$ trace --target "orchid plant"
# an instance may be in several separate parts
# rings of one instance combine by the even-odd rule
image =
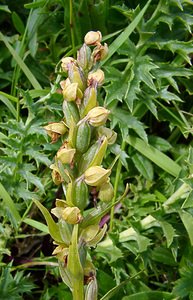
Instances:
[[[49,123],[45,128],[53,143],[62,138],[62,145],[55,155],[54,163],[50,166],[53,180],[56,185],[62,185],[64,193],[64,199],[56,199],[55,207],[50,212],[57,217],[58,221],[56,224],[47,209],[39,202],[35,201],[37,205],[44,215],[47,222],[50,234],[54,240],[56,247],[53,253],[58,259],[61,277],[71,290],[73,295],[73,300],[93,300],[97,299],[97,288],[96,271],[89,253],[89,249],[96,246],[104,236],[107,229],[107,225],[100,226],[101,219],[108,211],[112,206],[120,200],[111,202],[114,196],[114,190],[110,180],[111,168],[106,169],[102,166],[102,162],[107,150],[107,147],[115,142],[117,133],[109,128],[105,127],[110,111],[104,107],[99,105],[97,98],[98,91],[104,80],[104,73],[99,67],[99,62],[107,56],[108,50],[107,44],[101,45],[102,36],[99,31],[89,31],[84,38],[84,43],[77,54],[77,59],[70,57],[64,57],[61,61],[61,71],[64,76],[67,74],[67,78],[61,81],[60,84],[63,96],[63,109],[64,117],[61,122]]]

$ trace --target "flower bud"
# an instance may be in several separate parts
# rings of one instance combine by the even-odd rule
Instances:
[[[85,300],[89,300],[91,299],[93,300],[97,300],[98,294],[98,289],[96,277],[93,277],[92,279],[87,286],[85,294]]]
[[[80,153],[85,153],[87,151],[90,144],[91,138],[91,129],[90,125],[86,122],[83,121],[78,125],[76,139],[76,147],[77,151],[82,152]]]
[[[79,67],[78,67],[74,64],[70,64],[69,67],[68,72],[68,76],[69,78],[71,83],[78,83],[78,87],[81,91],[85,91],[84,90],[86,86],[86,83],[83,73],[80,69]]]
[[[78,99],[80,99],[84,96],[83,95],[81,91],[78,87],[78,83],[71,83],[65,88],[64,88],[63,92],[63,96],[65,100],[70,101],[74,101]]]
[[[93,278],[93,276],[96,276],[96,270],[92,262],[88,259],[86,259],[84,266],[84,279],[86,279],[86,284],[88,284],[89,283],[91,278]]]
[[[107,170],[99,166],[94,166],[87,169],[84,174],[84,178],[86,183],[87,184],[91,186],[99,186],[101,185],[108,180],[109,174],[110,176],[111,171],[112,170],[108,169]]]
[[[91,225],[86,227],[86,228],[82,230],[80,237],[80,239],[81,239],[85,242],[87,243],[94,239],[98,233],[100,229],[99,225],[95,224],[96,225]]]
[[[77,149],[71,149],[61,148],[63,149],[59,149],[56,155],[57,159],[61,161],[64,164],[70,164],[72,161],[74,157],[76,150]]]
[[[70,126],[73,118],[73,122],[76,123],[79,121],[80,117],[78,108],[76,103],[75,102],[71,102],[64,100],[63,103],[63,111],[65,119],[66,126],[67,125],[70,129]]]
[[[69,66],[70,64],[75,62],[75,59],[72,57],[63,57],[61,60],[61,66],[63,70],[63,71],[67,72],[69,68]]]
[[[71,83],[68,77],[66,80],[62,80],[60,83],[60,85],[62,89],[63,90],[68,87]]]
[[[96,47],[94,49],[92,53],[92,57],[91,55],[92,60],[94,63],[94,64],[98,61],[104,60],[107,57],[108,53],[108,47],[106,43],[105,43],[103,47],[103,45],[99,45]]]
[[[88,81],[87,79],[88,86],[93,84],[93,81],[95,84],[95,82],[99,85],[101,85],[103,83],[105,76],[104,77],[104,72],[100,69],[99,69],[95,72],[89,73],[88,76]]]
[[[82,156],[80,164],[80,170],[82,173],[87,169],[92,166],[94,166],[101,165],[103,158],[106,152],[107,146],[107,140],[104,136],[100,138],[90,147],[89,148],[86,153]]]
[[[52,169],[52,179],[55,184],[58,185],[62,183],[64,181],[59,171],[59,170],[55,164],[51,164],[53,165],[50,165],[50,169]]]
[[[95,45],[100,44],[100,43],[102,39],[102,35],[100,31],[90,31],[85,35],[84,40],[85,44],[88,45]]]
[[[91,126],[96,127],[104,125],[106,123],[108,116],[110,113],[111,112],[103,107],[98,106],[89,111],[89,112],[86,117],[86,118],[90,125],[93,125]]]
[[[111,145],[115,143],[117,137],[117,133],[109,128],[101,126],[101,127],[98,128],[98,132],[99,136],[106,136],[107,140],[109,145]]]
[[[93,61],[92,63],[91,56],[91,49],[84,43],[83,45],[77,53],[77,62],[80,67],[84,70],[89,71],[92,67]]]
[[[109,182],[107,182],[105,183],[100,186],[98,197],[101,201],[106,202],[110,202],[113,198],[114,194],[114,190],[112,184]]]
[[[84,180],[80,177],[74,182],[72,190],[72,203],[81,210],[84,210],[85,208],[88,204],[89,194],[88,187]]]
[[[52,143],[56,142],[61,135],[65,134],[66,130],[67,132],[67,127],[65,126],[63,122],[58,122],[60,123],[54,122],[52,123],[47,124],[49,125],[44,126],[44,128],[47,132],[47,134],[51,137],[52,141]]]
[[[94,85],[90,85],[85,91],[81,107],[80,108],[82,117],[83,117],[93,108],[97,106],[97,89],[96,84]]]
[[[65,261],[67,257],[69,252],[69,248],[66,247],[62,245],[60,245],[56,247],[52,253],[53,255],[57,255],[56,256],[60,261],[65,262]]]
[[[81,216],[80,209],[77,207],[67,207],[63,210],[62,217],[67,223],[71,224],[75,224],[79,223],[82,219],[82,214]]]

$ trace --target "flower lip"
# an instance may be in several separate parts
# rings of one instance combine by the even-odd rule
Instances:
[[[89,31],[85,36],[84,41],[86,45],[88,45],[92,46],[100,44],[100,43],[102,39],[102,35],[100,31]]]

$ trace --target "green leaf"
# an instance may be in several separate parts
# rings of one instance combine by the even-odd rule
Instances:
[[[11,13],[10,9],[9,9],[8,5],[0,5],[0,11],[5,11],[3,12]]]
[[[148,139],[149,143],[154,147],[160,151],[164,151],[162,152],[168,151],[172,148],[171,144],[166,140],[158,136],[152,136],[152,135],[150,136],[149,134]]]
[[[2,40],[6,46],[8,50],[9,50],[13,57],[28,79],[31,83],[35,90],[36,89],[42,89],[40,84],[39,83],[36,79],[35,77],[27,66],[18,54],[10,44],[7,38],[3,36],[3,35],[0,31],[0,40]]]
[[[153,179],[153,167],[150,161],[146,158],[138,153],[135,153],[135,154],[131,156],[131,158],[135,166],[141,175],[145,177],[148,180],[152,181]]]
[[[46,221],[48,226],[49,232],[51,236],[56,242],[63,243],[59,230],[59,228],[58,226],[54,221],[48,210],[38,201],[35,199],[33,199],[34,202],[38,208],[39,208],[43,215]]]
[[[183,267],[180,272],[181,274],[181,278],[176,281],[175,284],[173,291],[174,294],[178,297],[180,297],[180,299],[185,299],[183,298],[187,297],[190,299],[188,296],[191,294],[189,293],[193,293],[193,287],[192,283],[193,273],[192,263],[190,261],[190,266]]]
[[[10,103],[9,99],[0,94],[0,99],[8,108],[13,115],[15,119],[16,117],[17,119],[17,112],[15,108],[11,102]]]
[[[39,163],[42,163],[46,165],[46,166],[50,166],[51,164],[51,162],[45,154],[38,151],[33,147],[33,148],[27,149],[25,153],[27,155],[35,160],[38,166],[39,166]]]
[[[113,296],[117,294],[119,290],[123,288],[123,286],[127,284],[130,280],[131,281],[133,277],[137,277],[135,276],[134,276],[131,278],[129,278],[122,282],[116,286],[114,287],[110,290],[101,298],[99,299],[102,300],[108,300],[112,298]]]
[[[178,212],[183,223],[185,227],[189,237],[191,245],[193,246],[193,232],[192,228],[193,220],[193,216],[188,212],[183,210],[179,210]]]
[[[35,185],[35,187],[39,188],[41,192],[45,193],[44,192],[44,187],[42,183],[41,182],[40,178],[35,175],[32,173],[26,170],[21,169],[20,171],[19,169],[19,172],[25,179],[27,183],[27,184],[31,184],[30,183],[34,185]]]
[[[127,111],[120,108],[114,108],[111,110],[112,114],[112,118],[111,116],[112,122],[112,126],[114,127],[118,124],[122,132],[123,138],[126,138],[128,134],[128,129],[132,129],[145,141],[147,141],[147,136],[142,123],[139,121]]]
[[[8,193],[5,189],[3,185],[0,182],[0,198],[3,199],[5,206],[8,209],[9,213],[10,219],[15,229],[16,227],[16,230],[21,222],[21,218],[16,206],[14,202]]]
[[[25,26],[24,26],[23,22],[20,17],[16,12],[13,12],[12,15],[12,21],[16,30],[22,35],[24,34],[25,30]]]
[[[172,225],[169,223],[165,221],[159,221],[162,227],[164,234],[165,238],[166,236],[167,244],[168,249],[171,245],[173,241],[175,235],[175,231]]]
[[[129,144],[154,163],[165,171],[174,176],[174,177],[178,177],[179,174],[181,170],[181,167],[170,158],[152,146],[148,144],[142,140],[138,138],[132,136],[128,136],[126,139],[126,140],[128,143]]]
[[[188,195],[185,200],[181,208],[183,209],[193,207],[193,190],[191,190],[188,194]]]
[[[24,218],[23,221],[25,223],[43,232],[47,234],[49,234],[49,230],[47,226],[44,224],[38,221],[28,218]]]
[[[99,255],[104,256],[104,255],[107,256],[109,263],[112,263],[116,261],[120,258],[123,257],[123,253],[122,252],[113,242],[113,241],[109,235],[107,238],[108,243],[106,240],[103,241],[98,244],[96,250],[99,254]]]
[[[174,295],[170,293],[167,292],[155,291],[146,292],[148,291],[144,292],[142,292],[136,293],[132,295],[123,297],[122,300],[156,300],[154,299],[159,300],[174,300]]]
[[[0,91],[0,95],[1,95],[14,102],[18,103],[19,99],[11,95],[4,92]]]
[[[107,62],[107,61],[121,46],[128,38],[130,35],[134,30],[139,23],[143,17],[143,16],[147,9],[151,1],[152,0],[149,0],[140,12],[136,17],[117,38],[113,41],[109,47],[108,57],[104,60],[102,61],[100,65],[102,65]]]
[[[23,6],[27,9],[33,9],[44,6],[46,2],[46,0],[38,0],[38,1],[30,3],[23,4],[25,5]]]
[[[81,276],[83,279],[83,269],[80,260],[78,248],[78,224],[75,224],[73,228],[71,243],[69,247],[69,250],[67,267],[73,279],[75,278],[79,280],[81,280]]]
[[[176,266],[178,265],[176,261],[175,261],[173,256],[170,250],[166,248],[162,247],[155,247],[151,254],[152,260],[153,260],[162,264],[169,266]]]
[[[170,92],[166,89],[168,89],[168,85],[167,87],[163,88],[158,92],[157,96],[160,98],[164,100],[168,103],[171,101],[178,101],[182,102],[181,98],[175,94]]]

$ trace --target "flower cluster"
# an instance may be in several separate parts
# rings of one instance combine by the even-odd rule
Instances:
[[[71,283],[63,278],[66,283],[73,289],[73,279],[74,273],[73,268],[70,264],[71,258],[70,253],[72,245],[76,244],[81,254],[81,246],[85,249],[96,245],[105,234],[106,226],[101,229],[98,224],[92,224],[84,228],[79,227],[76,236],[76,243],[71,242],[75,235],[73,227],[75,228],[76,224],[80,225],[84,218],[84,212],[88,205],[95,206],[90,196],[95,189],[97,201],[107,202],[111,201],[113,197],[113,187],[110,180],[111,169],[106,169],[101,165],[106,152],[108,144],[113,144],[116,139],[116,133],[105,126],[107,120],[111,111],[99,105],[97,97],[98,89],[104,81],[104,73],[101,69],[97,68],[99,61],[105,58],[108,52],[107,44],[101,45],[102,36],[100,32],[89,31],[85,36],[84,43],[77,54],[77,59],[70,57],[64,57],[61,61],[61,70],[67,78],[60,82],[63,96],[63,109],[64,117],[61,122],[48,124],[45,128],[52,141],[55,142],[62,136],[63,143],[55,157],[54,163],[50,166],[53,180],[56,185],[62,184],[65,192],[65,199],[56,199],[56,207],[52,209],[52,213],[58,218],[60,231],[64,242],[56,243],[58,245],[54,253],[63,264],[66,269],[68,279],[71,278]],[[93,266],[85,253],[83,258],[78,254],[83,272],[84,279],[87,278],[87,283],[89,288],[94,285],[96,290],[95,271]],[[91,281],[95,282],[92,285],[88,283]]]

